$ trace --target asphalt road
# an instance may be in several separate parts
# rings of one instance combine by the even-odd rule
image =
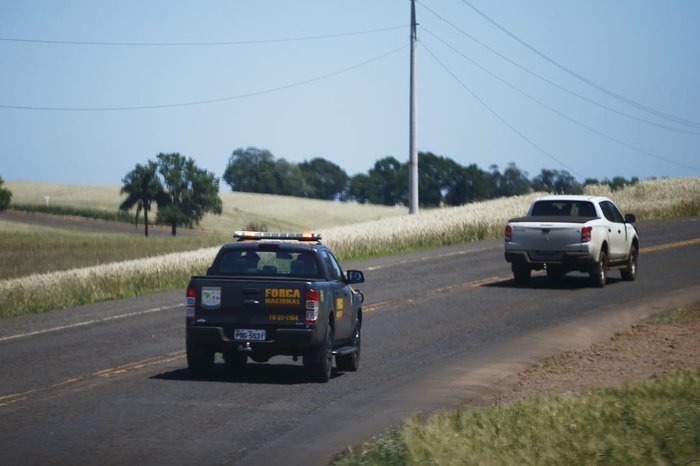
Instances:
[[[31,464],[326,464],[335,452],[368,439],[412,415],[461,402],[477,405],[482,394],[503,388],[523,367],[562,350],[585,346],[651,314],[675,306],[700,301],[700,218],[639,223],[642,248],[636,282],[622,282],[615,270],[604,290],[590,287],[586,275],[571,273],[558,283],[549,282],[543,273],[535,274],[528,288],[514,286],[501,241],[485,241],[344,264],[346,268],[360,268],[366,272],[362,359],[359,373],[337,373],[328,384],[309,383],[300,362],[278,356],[268,364],[251,364],[244,375],[227,374],[220,359],[211,380],[191,380],[187,374],[184,353],[184,311],[182,290],[0,321],[0,464],[16,465]]]

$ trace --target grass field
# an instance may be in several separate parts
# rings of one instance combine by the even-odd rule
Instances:
[[[0,255],[0,295],[0,318],[103,300],[113,299],[184,286],[190,274],[202,273],[213,256],[211,246],[230,239],[231,230],[244,228],[250,222],[270,228],[303,230],[309,227],[324,233],[324,241],[344,260],[499,237],[508,218],[524,214],[535,194],[494,200],[457,207],[421,211],[418,215],[406,215],[405,210],[391,207],[369,206],[293,198],[235,193],[223,193],[224,213],[222,217],[208,216],[203,224],[209,228],[191,238],[138,238],[134,236],[123,238],[107,234],[89,234],[84,232],[44,229],[15,222],[0,223]],[[611,193],[603,187],[588,188],[590,194],[607,194],[621,205],[624,212],[638,214],[639,220],[698,215],[700,208],[700,177],[669,180],[643,181],[632,187]],[[118,205],[118,200],[106,200],[119,191],[114,188],[104,188],[109,195],[94,193],[95,206]],[[64,195],[65,202],[80,192],[76,187],[55,190]],[[129,262],[131,269],[122,269],[117,262],[140,257],[149,259]],[[187,251],[187,260],[177,261],[177,251]],[[90,267],[90,275],[80,274],[80,267]],[[92,196],[91,188],[86,187],[84,192]],[[7,182],[11,189],[18,183]]]
[[[406,214],[406,209],[383,206],[346,203],[261,194],[239,193],[223,190],[219,194],[222,200],[223,208],[222,215],[206,215],[200,228],[209,231],[216,231],[228,234],[252,224],[266,226],[269,230],[294,231],[301,231],[355,223],[389,217],[396,217]],[[119,194],[120,186],[105,186],[58,184],[7,180],[4,185],[13,192],[13,203],[29,205],[46,205],[45,196],[49,196],[49,205],[116,212],[123,197]]]

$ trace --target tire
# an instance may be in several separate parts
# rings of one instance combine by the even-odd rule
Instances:
[[[358,321],[355,327],[353,339],[353,345],[356,349],[356,351],[350,354],[344,355],[336,355],[336,366],[339,371],[348,372],[355,372],[359,369],[360,361],[361,339],[361,323]]]
[[[593,286],[600,288],[602,288],[606,285],[607,281],[607,250],[601,250],[598,263],[596,265],[593,270],[589,273]]]
[[[513,263],[512,266],[512,270],[514,277],[515,281],[520,285],[524,285],[528,283],[531,275],[531,269],[526,265],[519,264]]]
[[[329,381],[331,376],[333,359],[332,348],[332,331],[330,326],[328,326],[323,340],[319,347],[311,351],[304,356],[304,365],[310,373],[312,379],[320,383],[325,383]]]
[[[188,369],[191,375],[196,378],[201,378],[209,375],[213,369],[215,353],[213,349],[205,346],[193,344],[188,339],[186,342],[186,352]]]
[[[637,248],[633,246],[630,250],[630,252],[628,256],[626,268],[621,269],[621,276],[624,281],[635,281],[637,273],[638,257],[638,252]]]

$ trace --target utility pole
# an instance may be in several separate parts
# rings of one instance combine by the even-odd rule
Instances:
[[[415,78],[415,57],[417,36],[416,29],[415,0],[411,0],[411,36],[410,59],[410,92],[409,143],[409,214],[417,214],[419,209],[418,178],[418,159],[416,139],[416,101]]]

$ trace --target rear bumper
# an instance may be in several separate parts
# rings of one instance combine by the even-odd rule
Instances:
[[[538,257],[536,253],[527,251],[510,250],[505,252],[505,260],[511,263],[521,265],[527,264],[530,268],[538,270],[543,268],[547,265],[560,267],[570,270],[586,270],[597,264],[597,260],[589,251],[581,252],[570,252],[560,251],[551,254],[557,257],[547,258]]]
[[[222,327],[193,325],[186,328],[186,339],[192,343],[213,347],[217,352],[238,351],[249,351],[270,354],[286,354],[293,355],[298,354],[311,347],[317,346],[321,341],[315,328],[265,328],[267,335],[267,341],[245,341],[233,339],[233,329],[227,329]]]

